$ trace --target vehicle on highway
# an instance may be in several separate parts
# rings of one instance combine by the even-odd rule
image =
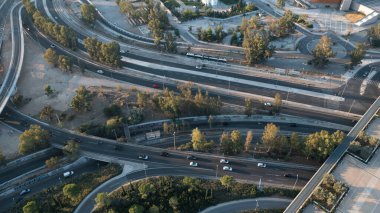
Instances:
[[[139,154],[138,159],[147,160],[150,158],[146,155],[140,155]]]
[[[272,105],[270,102],[266,102],[265,101],[264,106],[269,107],[273,106]]]
[[[55,48],[55,45],[53,44],[50,45],[51,48]]]
[[[295,123],[290,123],[290,127],[297,127],[297,124]]]
[[[102,70],[97,70],[96,72],[99,74],[104,74],[104,71]]]
[[[196,69],[202,69],[203,67],[203,65],[196,65]]]
[[[223,169],[225,171],[232,171],[232,167],[228,166],[224,166]]]
[[[230,162],[226,159],[220,159],[220,163],[223,164],[228,164]]]
[[[64,172],[63,175],[65,178],[72,176],[74,173],[73,171],[66,171],[68,172]]]
[[[123,54],[127,53],[123,50],[120,50],[121,55],[122,54]]]
[[[282,176],[287,177],[288,177],[288,178],[292,176],[291,174],[287,173],[286,173]]]
[[[29,189],[25,189],[23,190],[18,194],[21,196],[26,194],[30,192],[32,190]]]
[[[189,165],[193,167],[197,167],[198,165],[198,163],[194,162],[190,162]]]
[[[159,155],[166,157],[170,156],[169,155],[169,153],[165,152],[163,152]]]
[[[196,160],[198,158],[194,157],[196,156],[191,155],[187,156],[187,159],[192,160]]]
[[[156,89],[160,88],[158,84],[153,84],[152,87]]]
[[[257,165],[258,167],[265,168],[266,166],[266,164],[264,163],[258,163]]]

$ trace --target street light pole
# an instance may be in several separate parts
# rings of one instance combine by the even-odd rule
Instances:
[[[175,150],[176,148],[176,140],[175,142],[176,137],[175,139],[176,135],[175,136],[176,132],[174,130],[173,134],[174,138],[173,136],[173,145]]]
[[[294,189],[298,181],[298,173],[296,176],[296,180],[294,185],[293,188]]]
[[[216,180],[218,177],[218,163],[216,166]]]

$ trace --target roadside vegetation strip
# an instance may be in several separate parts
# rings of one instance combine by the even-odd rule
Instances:
[[[376,138],[371,136],[367,136],[364,131],[362,131],[355,140],[351,142],[349,147],[348,149],[348,153],[352,155],[352,156],[365,163],[368,163],[371,158],[378,148],[380,144],[380,141]]]
[[[112,177],[117,175],[122,172],[122,168],[119,165],[109,164],[102,167],[101,166],[98,172],[90,173],[85,173],[77,177],[71,178],[73,179],[68,179],[65,183],[56,185],[49,188],[32,196],[27,198],[13,207],[9,212],[23,212],[23,207],[28,203],[34,201],[37,205],[37,210],[42,211],[46,213],[73,212],[82,199],[95,188],[99,185]]]
[[[331,174],[326,174],[323,179],[320,185],[315,190],[312,195],[311,200],[312,201],[320,208],[324,211],[329,212],[333,212],[348,191],[349,190],[348,186],[341,182],[335,179],[335,177]]]
[[[256,185],[252,184],[242,183],[237,182],[232,176],[224,176],[217,180],[209,180],[197,178],[164,176],[145,179],[122,186],[111,193],[99,193],[96,198],[97,207],[94,211],[95,213],[111,211],[120,212],[139,210],[138,212],[148,211],[151,212],[184,212],[188,213],[197,212],[201,209],[223,202],[240,199],[262,197],[266,197],[279,195],[285,197],[293,198],[298,192],[298,190],[283,189],[267,187],[259,189]]]

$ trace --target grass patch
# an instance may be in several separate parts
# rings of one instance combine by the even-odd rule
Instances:
[[[183,3],[188,6],[193,6],[202,7],[203,5],[203,4],[200,0],[196,1],[192,1],[182,0]]]
[[[345,18],[349,20],[351,23],[355,23],[364,18],[366,16],[362,13],[358,12],[349,12],[351,13],[346,13],[345,16]]]

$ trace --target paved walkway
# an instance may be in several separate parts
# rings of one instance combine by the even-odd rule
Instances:
[[[244,211],[258,209],[285,209],[287,206],[291,201],[291,199],[281,198],[273,198],[267,197],[269,198],[263,198],[251,199],[247,199],[241,200],[228,202],[219,204],[215,206],[210,207],[200,212],[203,213],[231,213]]]

